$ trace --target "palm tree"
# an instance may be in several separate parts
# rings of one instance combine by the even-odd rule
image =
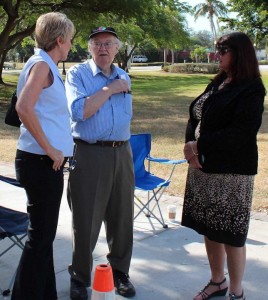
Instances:
[[[218,0],[205,0],[205,2],[204,3],[200,3],[193,7],[194,13],[194,20],[196,20],[200,17],[202,16],[202,17],[206,16],[209,20],[212,34],[214,41],[216,40],[217,36],[217,32],[214,20],[214,16],[216,18],[217,28],[219,31],[219,23],[218,18],[221,17],[226,17],[228,11],[225,5],[225,4]]]

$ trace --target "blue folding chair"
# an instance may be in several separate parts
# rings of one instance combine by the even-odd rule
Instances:
[[[11,249],[15,246],[17,246],[21,249],[25,248],[24,247],[23,239],[27,236],[27,230],[29,222],[27,213],[21,212],[4,207],[0,205],[0,241],[6,238],[9,239],[10,244],[9,242],[6,248],[0,254],[0,258]],[[15,279],[16,271],[15,271],[8,285],[8,289],[1,289],[0,287],[0,292],[3,296],[7,296],[10,292],[13,285]],[[18,187],[21,187],[20,183],[15,179],[0,175],[0,180]]]
[[[131,135],[130,142],[132,150],[135,174],[135,190],[139,190],[147,192],[147,200],[141,200],[139,196],[135,193],[134,197],[135,201],[134,203],[139,210],[134,217],[134,221],[142,212],[148,217],[152,217],[156,219],[165,229],[169,226],[165,223],[159,203],[160,200],[167,187],[170,185],[172,176],[174,172],[176,165],[184,163],[187,161],[185,159],[177,160],[173,160],[162,158],[157,158],[150,156],[151,146],[151,134],[147,133],[140,134],[135,134]],[[150,172],[150,162],[154,162],[162,164],[170,165],[171,169],[170,173],[167,179],[161,178],[155,175]],[[154,211],[156,207],[159,214],[158,217]],[[145,161],[148,161],[148,166],[147,171],[145,165]]]

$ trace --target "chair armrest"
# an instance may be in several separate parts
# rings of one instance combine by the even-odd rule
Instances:
[[[145,159],[149,160],[151,162],[156,162],[164,164],[173,164],[175,165],[187,162],[187,160],[185,159],[176,160],[172,160],[164,158],[158,158],[150,156]]]
[[[1,175],[0,176],[0,181],[2,181],[9,184],[22,188],[21,184],[14,178],[9,177]]]

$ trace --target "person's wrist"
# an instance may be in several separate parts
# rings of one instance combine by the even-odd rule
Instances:
[[[102,91],[110,96],[112,95],[112,89],[107,86],[104,86],[102,89]]]
[[[199,155],[198,154],[197,147],[197,143],[195,141],[191,141],[190,144],[192,152],[194,155],[195,156]]]
[[[187,163],[190,163],[193,158],[196,156],[194,155],[192,155],[187,161]]]

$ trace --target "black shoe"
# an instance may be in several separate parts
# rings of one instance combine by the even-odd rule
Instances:
[[[234,293],[230,293],[229,296],[229,300],[233,300],[237,299],[242,300],[246,300],[246,298],[243,291],[242,290],[242,294],[239,296],[235,295]]]
[[[88,295],[87,290],[85,284],[72,278],[71,279],[70,294],[70,298],[73,300],[86,300],[88,299]]]
[[[134,287],[132,283],[130,282],[128,274],[115,270],[113,270],[113,274],[114,284],[118,294],[124,297],[129,298],[135,296],[136,292]]]

